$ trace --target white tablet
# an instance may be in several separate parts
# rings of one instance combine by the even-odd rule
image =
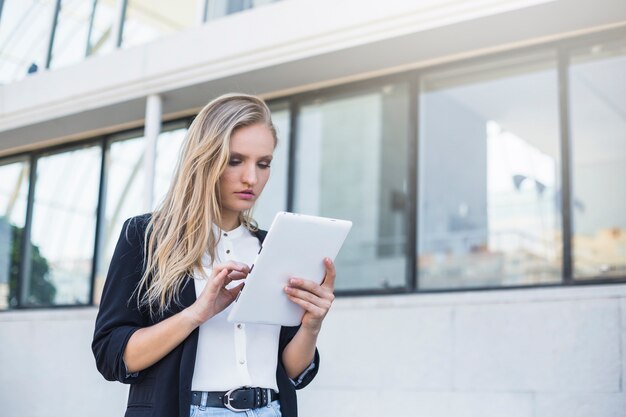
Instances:
[[[289,299],[284,291],[290,277],[299,277],[321,283],[325,275],[324,256],[334,261],[352,225],[350,221],[283,212],[279,212],[275,217],[243,287],[228,316],[228,321],[234,322],[270,324],[289,326],[300,325],[304,310]]]

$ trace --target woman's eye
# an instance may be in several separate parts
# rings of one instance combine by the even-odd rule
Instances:
[[[231,166],[235,166],[241,163],[241,161],[236,159],[233,159],[229,160],[229,165]]]
[[[257,165],[262,169],[266,169],[270,168],[270,164],[265,163],[261,163]]]

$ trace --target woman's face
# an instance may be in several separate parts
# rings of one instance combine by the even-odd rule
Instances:
[[[270,175],[270,165],[275,145],[274,138],[269,128],[262,123],[239,128],[234,131],[230,139],[230,159],[226,168],[222,174],[219,181],[222,215],[224,219],[232,218],[241,212],[252,207],[260,195]]]

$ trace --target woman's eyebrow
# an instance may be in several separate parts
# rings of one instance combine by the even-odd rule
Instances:
[[[244,159],[248,158],[248,156],[237,152],[230,152],[230,156],[236,158],[240,159]],[[259,160],[264,159],[272,160],[273,159],[273,155],[269,154],[270,155],[267,155],[259,157]]]

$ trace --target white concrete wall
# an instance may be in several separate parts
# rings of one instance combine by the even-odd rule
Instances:
[[[299,398],[303,417],[324,416],[387,416],[394,415],[443,417],[626,417],[626,393],[624,387],[624,334],[626,319],[626,285],[600,287],[547,289],[340,299],[336,303],[325,324],[319,343],[322,359],[319,377]]]
[[[319,342],[322,359],[319,375],[310,386],[299,392],[300,410],[303,417],[387,416],[394,415],[441,417],[622,417],[626,415],[626,392],[623,386],[625,373],[626,285],[605,286],[350,298],[338,298],[326,321]],[[2,416],[23,416],[106,417],[123,415],[127,390],[121,383],[105,381],[96,370],[90,347],[96,309],[47,310],[0,313],[0,403]]]

